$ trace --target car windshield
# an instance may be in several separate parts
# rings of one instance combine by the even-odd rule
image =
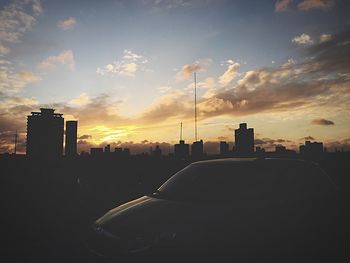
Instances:
[[[264,200],[268,201],[275,200],[285,201],[286,200],[303,200],[323,198],[332,194],[335,190],[329,178],[316,166],[311,164],[300,162],[289,162],[285,163],[271,162],[249,162],[209,163],[193,164],[178,172],[160,187],[155,195],[161,198],[176,200],[191,201],[199,201],[232,202],[235,200],[249,200],[253,201]]]

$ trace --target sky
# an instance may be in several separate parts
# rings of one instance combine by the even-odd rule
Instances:
[[[256,145],[270,150],[280,143],[290,149],[296,149],[306,140],[323,142],[330,150],[341,149],[350,150],[350,2],[345,0],[266,0],[262,1],[210,0],[113,0],[97,1],[9,0],[0,2],[0,152],[14,152],[14,134],[18,131],[19,137],[18,152],[25,152],[26,128],[27,115],[44,107],[52,107],[67,120],[78,120],[78,152],[109,144],[113,147],[129,147],[133,153],[145,151],[159,143],[164,153],[173,151],[173,144],[178,143],[181,121],[183,125],[183,137],[188,144],[194,142],[194,71],[197,75],[198,138],[205,142],[204,150],[210,154],[218,151],[219,141],[234,142],[233,132],[242,121],[254,128]]]

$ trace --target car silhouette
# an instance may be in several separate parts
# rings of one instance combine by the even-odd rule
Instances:
[[[89,249],[99,255],[111,258],[143,259],[147,256],[155,259],[179,261],[185,259],[189,261],[200,260],[219,261],[235,259],[239,262],[252,261],[300,262],[313,260],[317,257],[321,260],[331,257],[334,259],[334,251],[338,254],[339,228],[338,190],[324,171],[312,162],[294,159],[260,158],[229,158],[196,162],[191,164],[171,177],[155,192],[114,208],[94,222],[86,238]]]

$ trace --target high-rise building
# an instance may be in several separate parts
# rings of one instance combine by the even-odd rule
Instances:
[[[201,141],[195,141],[191,146],[191,156],[195,158],[199,158],[203,156],[204,153],[203,148],[203,140],[199,140]]]
[[[41,112],[32,112],[27,118],[27,133],[26,152],[28,156],[35,157],[56,158],[62,156],[63,152],[64,123],[64,119],[62,116],[63,114],[54,113],[55,109],[40,108]]]
[[[301,145],[299,148],[300,152],[300,154],[305,155],[310,155],[310,156],[314,155],[314,156],[322,154],[324,151],[323,147],[323,143],[321,142],[317,142],[305,141],[305,145]]]
[[[235,134],[234,132],[235,140],[235,153],[239,155],[250,155],[254,153],[254,129],[252,128],[247,129],[247,125],[246,123],[242,123],[239,125],[239,129],[235,129]]]
[[[221,141],[220,144],[220,155],[228,155],[229,153],[229,144],[225,141]]]
[[[65,149],[65,155],[70,157],[78,155],[77,154],[77,132],[78,122],[76,121],[66,121]]]
[[[174,153],[176,158],[181,159],[187,159],[189,156],[189,144],[185,144],[185,141],[180,139],[179,144],[175,144],[174,149]]]

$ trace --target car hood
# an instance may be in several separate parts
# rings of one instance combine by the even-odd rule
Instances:
[[[182,231],[187,231],[189,230],[183,227],[188,225],[192,232],[207,225],[212,218],[217,219],[217,215],[214,216],[213,210],[217,210],[213,207],[211,208],[207,206],[195,205],[163,199],[155,198],[148,196],[144,196],[142,197],[119,206],[109,211],[95,222],[95,225],[99,226],[113,233],[118,233],[118,234],[135,232],[139,233],[141,232],[178,231],[179,228]]]

